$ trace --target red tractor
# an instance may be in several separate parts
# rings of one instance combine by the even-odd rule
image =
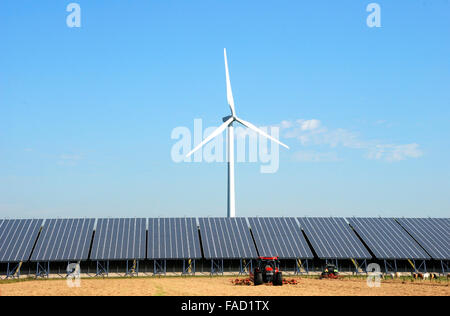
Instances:
[[[260,257],[257,262],[255,267],[253,276],[254,278],[254,286],[262,285],[264,283],[271,283],[275,286],[282,286],[283,284],[282,272],[279,269],[280,262],[278,257]]]

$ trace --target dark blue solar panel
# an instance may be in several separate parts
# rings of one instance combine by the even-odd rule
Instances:
[[[437,260],[450,260],[450,220],[447,218],[402,218],[397,220],[402,227],[422,246],[431,257]]]
[[[30,261],[76,261],[87,260],[94,227],[95,219],[52,219],[46,221]]]
[[[128,219],[121,218],[123,219],[99,219],[97,223],[97,227],[95,232],[93,245],[90,258],[92,260],[143,260],[146,256],[146,219],[142,218]]]
[[[258,251],[260,256],[267,257],[273,257],[278,256],[282,259],[312,259],[313,255],[301,230],[294,218],[249,218],[250,227],[251,227]]]
[[[258,256],[248,225],[245,218],[200,218],[199,221],[203,248],[205,259],[248,259],[257,258]]]
[[[358,234],[378,259],[416,259],[418,260],[431,259],[426,253],[414,240],[411,236],[406,233],[404,229],[392,218],[347,218],[349,222]]]
[[[32,250],[37,238],[42,224],[42,220],[4,220],[0,228],[0,262],[16,262],[27,261],[31,254]]]
[[[198,259],[202,258],[196,218],[149,218],[149,228],[148,232],[149,236],[148,241],[148,259]]]
[[[371,255],[345,220],[344,218],[298,218],[301,228],[302,228],[319,258],[324,259],[370,259]]]

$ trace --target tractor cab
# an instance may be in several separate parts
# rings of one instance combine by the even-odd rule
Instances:
[[[282,274],[279,268],[280,262],[278,257],[260,257],[257,261],[256,266],[254,270],[254,281],[255,285],[260,285],[264,283],[273,283],[273,285],[282,286]]]
[[[322,273],[321,278],[337,278],[339,274],[339,272],[336,266],[332,264],[327,264],[324,269]]]

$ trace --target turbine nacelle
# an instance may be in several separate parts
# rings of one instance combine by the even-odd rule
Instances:
[[[233,120],[233,121],[237,120],[236,119],[237,118],[232,115],[230,115],[222,118],[223,122],[225,122],[229,120],[231,118],[235,119]]]

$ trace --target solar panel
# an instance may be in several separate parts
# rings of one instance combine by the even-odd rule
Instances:
[[[416,259],[420,260],[431,259],[426,253],[405,231],[393,218],[348,218],[348,221],[378,259]]]
[[[31,261],[76,261],[87,260],[94,227],[95,219],[52,219],[46,221],[42,229],[40,237],[32,254]]]
[[[99,219],[97,223],[97,227],[95,232],[93,245],[90,258],[92,260],[144,260],[146,256],[146,219],[142,218],[129,219],[123,218],[121,219]]]
[[[0,230],[0,262],[20,262],[29,260],[32,250],[37,238],[42,224],[42,220],[29,220],[4,220],[1,225]]]
[[[301,228],[302,228],[319,258],[324,259],[370,259],[371,255],[347,223],[344,218],[308,218],[298,218]]]
[[[431,257],[437,260],[450,260],[450,219],[446,218],[402,218],[397,220],[402,227],[422,246]]]
[[[150,218],[149,220],[148,259],[158,260],[167,259],[201,259],[202,256],[201,251],[197,225],[195,218]]]
[[[250,224],[258,251],[260,256],[267,257],[271,257],[278,256],[282,259],[311,259],[314,257],[300,228],[294,218],[249,218]]]
[[[200,218],[199,221],[203,248],[205,259],[248,259],[257,258],[258,256],[248,225],[245,218]]]

